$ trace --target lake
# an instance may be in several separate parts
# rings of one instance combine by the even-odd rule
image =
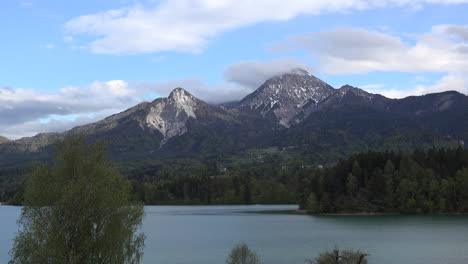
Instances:
[[[202,264],[223,264],[231,248],[238,243],[244,242],[257,252],[264,264],[302,264],[308,258],[312,258],[322,251],[336,247],[359,249],[370,253],[369,264],[455,264],[468,263],[468,216],[315,216],[284,214],[267,214],[261,212],[275,210],[291,210],[297,207],[288,205],[254,205],[252,206],[147,206],[143,229],[147,237],[143,264],[181,264],[185,263]],[[8,254],[14,234],[17,230],[16,221],[20,213],[20,207],[0,206],[0,264],[6,264],[9,258]]]

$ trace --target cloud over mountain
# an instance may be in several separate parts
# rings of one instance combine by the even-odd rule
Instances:
[[[416,96],[453,90],[457,91],[464,94],[468,95],[468,79],[464,77],[459,75],[450,74],[445,76],[432,85],[425,85],[419,84],[414,86],[407,89],[389,89],[385,87],[383,88],[379,87],[375,87],[371,92],[379,93],[387,97],[392,98],[402,98],[410,96]]]
[[[295,68],[302,68],[313,72],[313,68],[297,59],[293,58],[284,57],[268,61],[251,60],[238,62],[231,65],[225,70],[224,75],[226,80],[255,90],[258,87],[266,80],[272,76],[287,72]]]
[[[435,72],[468,73],[468,45],[464,40],[468,35],[468,30],[466,26],[446,25],[433,26],[430,32],[414,36],[414,44],[400,37],[376,31],[359,28],[339,28],[302,35],[290,36],[286,42],[273,44],[271,49],[278,52],[289,50],[302,49],[307,51],[319,60],[320,70],[328,74],[361,74],[376,71],[417,72]]]

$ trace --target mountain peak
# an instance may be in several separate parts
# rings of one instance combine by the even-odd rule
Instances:
[[[154,128],[160,131],[164,138],[161,144],[163,144],[170,138],[184,133],[187,131],[186,122],[191,118],[197,119],[196,112],[201,101],[182,88],[178,87],[171,92],[167,98],[161,98],[156,100],[151,106],[146,118],[146,124],[150,127]]]
[[[297,75],[307,76],[307,75],[311,76],[311,74],[307,71],[304,69],[298,67],[296,68],[291,69],[288,73],[290,74]]]
[[[302,68],[296,67],[297,68],[292,68],[288,70],[283,71],[273,76],[269,79],[282,78],[286,76],[303,76],[307,77],[308,76],[314,77],[311,73],[306,70]]]
[[[184,98],[195,98],[194,96],[189,93],[189,92],[184,89],[180,87],[176,87],[178,88],[173,89],[169,95],[168,97],[169,99],[178,100],[184,100]]]
[[[357,95],[362,96],[370,96],[377,95],[372,93],[371,93],[358,87],[353,86],[346,84],[338,89],[338,91],[340,91],[343,93],[351,92]]]
[[[341,87],[339,88],[342,89],[348,89],[357,88],[353,86],[348,84],[346,84]]]
[[[301,111],[303,106],[312,104],[315,105],[324,100],[335,93],[335,89],[323,81],[301,68],[295,68],[290,71],[281,75],[278,75],[269,79],[255,91],[244,98],[240,103],[241,107],[246,107],[259,112],[264,116],[272,112],[278,121],[282,126],[289,127],[291,122]]]
[[[0,144],[5,142],[9,142],[11,140],[5,137],[1,136],[0,136]]]

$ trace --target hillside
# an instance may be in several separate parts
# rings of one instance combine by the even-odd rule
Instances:
[[[148,166],[162,159],[191,159],[201,161],[217,156],[234,157],[252,149],[275,148],[288,150],[288,154],[304,154],[309,163],[321,163],[332,162],[355,152],[371,150],[410,150],[416,148],[463,145],[468,138],[468,97],[454,91],[397,99],[391,99],[348,85],[336,89],[302,69],[295,69],[269,79],[255,91],[239,101],[219,106],[207,104],[181,88],[174,89],[167,98],[159,98],[151,102],[143,102],[123,112],[108,117],[98,122],[74,128],[64,133],[47,133],[0,144],[0,165],[12,167],[27,163],[33,159],[46,160],[50,157],[51,144],[67,135],[84,134],[90,141],[103,140],[112,159],[120,163]]]

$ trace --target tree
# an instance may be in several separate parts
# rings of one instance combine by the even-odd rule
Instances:
[[[313,260],[308,260],[307,263],[312,264],[367,264],[367,256],[369,255],[360,251],[348,250],[344,250],[334,249],[336,250],[324,252],[320,254],[320,256]]]
[[[453,185],[453,195],[457,212],[466,212],[468,209],[468,169],[463,169],[458,171],[457,172],[452,183]]]
[[[356,160],[354,160],[352,168],[352,174],[357,178],[361,178],[362,176],[362,170],[360,166],[358,161]]]
[[[352,198],[354,198],[357,192],[358,188],[358,183],[357,179],[352,173],[348,173],[348,175],[346,183],[346,190],[348,195]]]
[[[57,144],[53,168],[40,164],[30,175],[30,181],[25,193],[24,205],[19,221],[20,229],[10,252],[12,259],[9,264],[48,263],[52,264],[59,263],[73,264],[92,263],[111,264],[115,263],[136,264],[141,261],[144,242],[144,235],[138,233],[144,214],[143,206],[130,203],[130,185],[106,159],[102,144],[87,144],[84,137],[72,136]]]
[[[319,205],[316,194],[313,192],[311,192],[307,200],[305,209],[306,209],[310,212],[315,213],[319,211]]]
[[[325,192],[322,196],[320,202],[319,209],[320,207],[320,212],[325,213],[330,212],[331,210],[331,204],[332,202],[329,197],[329,194]]]
[[[245,204],[249,204],[252,203],[252,197],[251,186],[252,184],[250,178],[247,176],[245,179],[243,191],[243,201]]]
[[[232,249],[226,261],[227,264],[260,264],[260,262],[259,258],[254,251],[249,248],[245,243],[236,246]]]
[[[393,210],[394,191],[393,180],[395,169],[395,168],[391,160],[387,160],[387,161],[384,168],[384,181],[385,191],[384,195],[385,205],[388,211],[389,210]]]

